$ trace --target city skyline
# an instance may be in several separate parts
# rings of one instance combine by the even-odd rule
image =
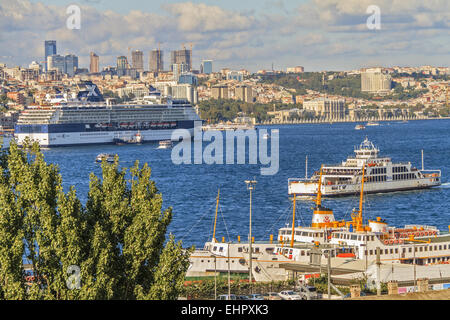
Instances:
[[[72,53],[80,57],[80,67],[89,67],[90,52],[96,52],[100,58],[100,69],[109,65],[114,66],[117,56],[128,55],[128,48],[143,51],[145,68],[151,51],[160,46],[165,55],[164,60],[169,61],[169,53],[193,42],[193,69],[199,69],[202,60],[214,60],[216,71],[225,66],[235,69],[245,68],[253,72],[262,69],[270,70],[273,62],[276,71],[299,65],[305,66],[305,71],[340,70],[350,70],[368,66],[415,66],[426,65],[445,66],[448,62],[449,43],[448,45],[450,4],[439,0],[429,3],[414,1],[353,1],[263,1],[257,10],[255,1],[250,1],[240,6],[213,1],[175,2],[152,1],[152,5],[136,1],[127,2],[126,6],[117,1],[82,1],[79,5],[81,12],[81,29],[72,31],[66,27],[68,1],[30,1],[4,0],[0,6],[3,36],[0,40],[3,49],[0,55],[0,62],[15,65],[27,66],[32,60],[41,61],[44,55],[42,43],[49,38],[58,42],[58,53],[64,55]],[[366,11],[371,4],[379,6],[381,14],[381,30],[368,30],[366,23],[369,15]]]

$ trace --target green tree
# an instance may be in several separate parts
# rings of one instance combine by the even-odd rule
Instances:
[[[88,200],[85,208],[80,202],[73,187],[67,193],[63,192],[61,177],[57,166],[46,164],[37,144],[32,145],[27,142],[22,149],[13,143],[7,154],[3,154],[0,162],[2,170],[0,180],[0,298],[5,299],[176,299],[182,288],[192,249],[184,250],[180,242],[176,243],[172,235],[166,242],[166,232],[172,218],[172,208],[162,211],[162,196],[151,179],[151,170],[146,164],[140,168],[138,161],[129,171],[131,178],[127,179],[128,169],[119,169],[117,156],[114,164],[102,163],[102,180],[91,173]],[[31,264],[34,281],[26,284],[23,262]],[[74,270],[76,274],[70,274],[69,270]]]

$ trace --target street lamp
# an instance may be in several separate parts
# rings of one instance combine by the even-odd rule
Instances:
[[[247,186],[247,188],[250,192],[250,202],[249,233],[249,277],[250,293],[252,293],[252,192],[254,189],[257,182],[256,180],[246,180],[245,182]]]

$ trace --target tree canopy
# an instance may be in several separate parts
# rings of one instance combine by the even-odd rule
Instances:
[[[73,187],[67,192],[63,192],[61,175],[56,165],[46,163],[38,145],[26,143],[22,149],[13,142],[8,151],[3,153],[0,160],[1,173],[0,178],[0,299],[153,299],[176,299],[183,286],[185,273],[189,265],[190,249],[184,250],[172,235],[166,240],[166,232],[172,218],[172,207],[162,211],[162,197],[151,178],[151,170],[146,163],[140,167],[138,161],[131,169],[119,168],[117,155],[114,164],[102,163],[102,178],[91,174],[88,198],[86,206],[80,202]],[[26,271],[24,265],[30,266]]]

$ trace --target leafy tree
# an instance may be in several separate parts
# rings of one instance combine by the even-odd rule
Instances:
[[[25,142],[23,150],[13,143],[0,160],[2,172],[0,176],[0,299],[176,299],[182,287],[192,249],[184,250],[172,235],[166,242],[167,228],[172,218],[172,208],[162,211],[162,196],[158,191],[154,182],[150,180],[151,170],[146,164],[140,168],[138,161],[130,170],[119,168],[117,156],[113,164],[102,163],[102,180],[91,173],[88,200],[85,207],[81,204],[73,187],[66,193],[62,189],[62,180],[57,166],[46,164],[37,144]],[[33,282],[26,278],[23,263],[30,263]]]

